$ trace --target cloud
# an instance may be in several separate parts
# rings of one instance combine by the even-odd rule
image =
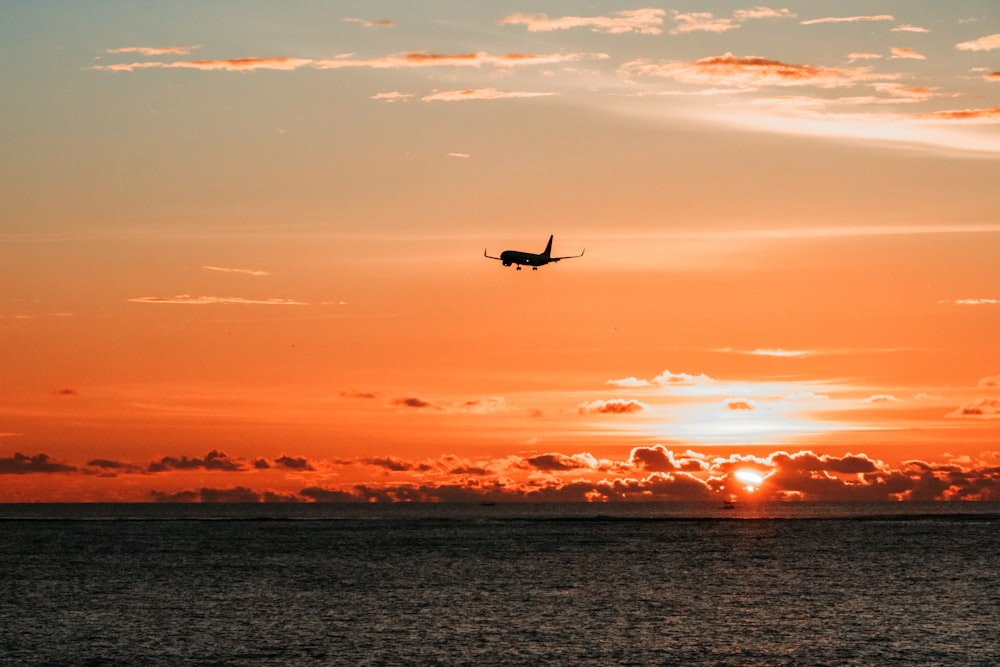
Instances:
[[[427,464],[419,464],[407,461],[394,457],[372,457],[357,460],[357,462],[367,466],[381,467],[394,472],[415,471],[427,471],[432,468]]]
[[[163,457],[157,461],[150,462],[146,470],[151,473],[157,473],[178,470],[201,470],[227,472],[242,471],[246,468],[240,463],[230,458],[225,454],[213,448],[204,458],[189,458],[185,456],[178,458],[167,456]]]
[[[715,56],[693,61],[669,61],[653,62],[646,60],[633,60],[621,66],[618,73],[625,78],[646,77],[665,78],[686,84],[745,89],[764,87],[812,86],[822,88],[850,87],[862,82],[890,78],[886,75],[872,75],[870,68],[832,68],[809,65],[790,64],[757,56],[738,57],[729,52],[721,56]]]
[[[559,93],[546,92],[502,91],[491,88],[479,89],[451,90],[431,93],[421,98],[423,102],[445,101],[445,102],[479,100],[488,100],[507,99],[539,97],[556,95]]]
[[[502,68],[524,66],[560,64],[588,59],[608,59],[608,54],[592,53],[525,54],[517,53],[494,55],[483,52],[456,54],[440,54],[425,52],[406,52],[372,59],[356,60],[348,56],[323,60],[283,57],[258,57],[189,61],[159,62],[145,62],[96,66],[91,69],[128,72],[144,69],[162,68],[167,69],[192,69],[206,71],[246,72],[260,70],[292,71],[307,68],[325,70],[357,68],[390,69],[441,67],[477,67],[490,66]]]
[[[636,447],[631,450],[628,460],[629,464],[643,469],[650,472],[671,472],[675,471],[698,472],[705,468],[706,464],[698,458],[684,458],[678,459],[673,452],[662,445],[655,445],[650,447]]]
[[[930,31],[928,29],[908,24],[902,24],[892,29],[891,28],[891,32],[900,32],[923,33],[929,33]]]
[[[649,409],[648,405],[636,400],[612,399],[607,401],[599,400],[581,403],[578,407],[579,414],[629,414]]]
[[[60,388],[52,391],[53,395],[70,397],[74,397],[79,395],[78,391],[72,388]]]
[[[955,48],[959,50],[968,51],[986,51],[1000,49],[1000,33],[998,33],[973,40],[956,44]]]
[[[219,272],[245,274],[257,277],[270,275],[268,271],[240,268],[231,268],[206,265],[201,268],[207,270]]]
[[[756,402],[748,399],[740,398],[735,398],[729,399],[725,402],[725,409],[732,411],[754,411],[758,408]]]
[[[52,461],[47,454],[41,453],[32,456],[28,456],[18,452],[12,456],[0,458],[0,474],[22,474],[74,472],[78,469],[72,466]]]
[[[391,400],[391,404],[400,407],[420,409],[439,409],[438,407],[431,403],[415,397],[402,397]]]
[[[1000,71],[988,73],[983,75],[983,79],[987,81],[994,82],[1000,82]]]
[[[863,60],[880,59],[883,57],[881,54],[866,52],[853,52],[848,55],[849,62],[853,62],[857,60]]]
[[[895,396],[888,394],[877,394],[872,396],[871,396],[864,399],[864,402],[873,404],[880,403],[890,403],[895,402],[899,400]]]
[[[608,380],[605,384],[616,387],[623,388],[639,388],[652,386],[648,380],[640,379],[633,377],[629,377],[627,378],[612,380]]]
[[[884,15],[862,16],[840,17],[829,17],[806,20],[799,23],[802,25],[811,25],[829,23],[845,23],[866,22],[889,21],[895,21],[894,17],[891,15],[882,14]]]
[[[896,59],[907,59],[926,60],[925,56],[909,48],[901,47],[891,47],[891,58]]]
[[[210,305],[227,304],[252,305],[309,305],[308,303],[292,299],[279,298],[255,299],[236,297],[199,296],[195,297],[187,294],[182,294],[171,297],[143,296],[129,299],[130,302],[154,304]]]
[[[982,398],[978,400],[962,406],[956,410],[946,415],[947,418],[965,418],[991,420],[1000,418],[1000,399],[994,398]]]
[[[525,25],[529,32],[545,32],[578,28],[588,28],[592,31],[616,34],[633,33],[655,35],[661,34],[665,11],[657,8],[645,8],[641,9],[620,11],[611,16],[600,16],[588,17],[570,16],[551,18],[544,14],[528,14],[517,12],[502,19],[499,25]]]
[[[980,379],[976,385],[980,388],[993,388],[1000,387],[1000,374],[995,376],[985,377]]]
[[[371,99],[391,103],[403,101],[407,101],[413,98],[414,94],[392,91],[394,92],[389,92],[379,93],[371,97]]]
[[[185,55],[196,49],[201,48],[198,46],[172,46],[168,47],[125,47],[106,50],[106,53],[113,54],[135,53],[146,56],[167,55]]]
[[[471,157],[471,155],[467,153],[449,152],[446,157],[460,158],[461,159],[467,159]]]
[[[389,27],[393,27],[396,25],[394,21],[386,19],[374,20],[366,20],[358,18],[345,18],[341,20],[345,22],[355,23],[369,29],[376,29]]]
[[[273,460],[277,466],[294,470],[305,471],[313,471],[316,469],[303,457],[291,457],[284,455]]]
[[[668,370],[664,370],[664,372],[653,379],[653,383],[662,387],[691,386],[710,384],[714,384],[716,381],[703,374],[695,376],[685,373],[673,373]]]
[[[150,494],[155,502],[222,503],[301,502],[302,500],[293,494],[288,494],[269,491],[259,492],[241,486],[226,489],[203,487],[199,489],[169,493],[153,490]]]
[[[915,117],[922,119],[958,121],[992,121],[1000,118],[1000,106],[991,108],[952,110],[946,110],[921,114]],[[995,299],[964,299],[955,301],[956,304],[967,305],[996,304],[1000,302]]]
[[[696,12],[684,13],[674,10],[672,14],[676,26],[669,32],[674,35],[693,32],[702,32],[721,33],[740,28],[742,23],[752,20],[784,18],[792,18],[798,15],[785,8],[779,10],[763,6],[759,6],[755,8],[734,11],[731,18],[715,17],[711,12]]]
[[[354,390],[349,391],[341,391],[340,396],[345,398],[366,399],[373,399],[377,398],[378,394],[374,392],[366,392]]]
[[[966,299],[944,300],[937,301],[940,304],[967,305],[996,305],[1000,304],[1000,299],[984,298],[964,298]]]
[[[723,352],[745,355],[784,358],[797,358],[816,355],[818,352],[810,350],[786,350],[782,348],[758,348],[751,350],[743,350],[728,348],[723,348],[718,351]]]
[[[740,21],[744,21],[760,19],[783,18],[793,18],[798,15],[787,8],[775,9],[764,6],[759,6],[752,9],[735,10],[733,14],[734,19]]]
[[[102,459],[98,458],[87,461],[87,466],[114,473],[122,472],[127,473],[138,473],[143,472],[142,467],[130,463],[107,459]]]
[[[702,12],[682,13],[674,11],[675,28],[671,30],[671,34],[680,34],[697,31],[719,33],[740,28],[739,24],[731,18],[718,18],[709,12]]]

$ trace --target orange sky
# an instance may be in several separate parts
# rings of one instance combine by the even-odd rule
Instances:
[[[277,12],[266,2],[144,8],[26,3],[6,12],[0,35],[6,104],[0,111],[0,254],[0,501],[710,499],[748,493],[737,470],[762,474],[755,498],[863,499],[1000,498],[1000,189],[1000,8],[991,0],[933,5],[897,2],[815,2],[768,6],[681,2],[668,6],[530,5],[293,4]],[[540,252],[551,233],[556,254],[586,256],[519,273],[482,257],[509,248]]]

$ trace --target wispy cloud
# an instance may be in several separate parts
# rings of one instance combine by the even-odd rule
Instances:
[[[881,15],[876,15],[841,17],[828,17],[806,20],[800,22],[801,25],[811,25],[831,23],[847,23],[866,22],[893,21],[896,19],[891,15],[883,14]]]
[[[798,16],[786,8],[780,9],[773,9],[762,5],[752,9],[735,10],[731,17],[716,17],[712,12],[691,12],[685,13],[674,10],[672,14],[675,25],[669,32],[675,35],[696,32],[723,33],[740,28],[742,24],[752,20],[793,18]]]
[[[108,49],[105,53],[114,54],[120,54],[133,53],[147,56],[170,55],[185,55],[196,49],[201,48],[198,46],[171,46],[167,47],[125,47],[112,49]]]
[[[902,24],[892,29],[891,28],[891,32],[898,32],[921,33],[928,33],[931,31],[925,28],[908,24]]]
[[[444,102],[505,99],[528,98],[557,95],[557,93],[547,92],[503,91],[492,88],[476,89],[454,90],[435,92],[422,97],[421,100],[425,102],[443,101]]]
[[[534,14],[514,13],[500,20],[500,25],[524,25],[529,32],[545,32],[587,27],[590,31],[617,34],[634,33],[656,35],[661,34],[665,11],[661,9],[651,8],[619,11],[610,16],[594,16],[590,17],[568,16],[551,18],[545,14],[538,13]]]
[[[256,305],[309,305],[308,303],[292,299],[277,298],[261,299],[255,299],[239,297],[195,296],[183,294],[170,297],[146,296],[128,299],[132,302],[154,304],[210,305],[225,304]]]
[[[131,72],[136,70],[157,68],[172,69],[192,69],[206,71],[246,72],[260,70],[291,71],[306,68],[324,70],[357,68],[392,69],[442,67],[477,67],[489,66],[503,68],[576,62],[588,59],[607,59],[608,54],[592,53],[524,54],[520,53],[497,55],[480,52],[457,54],[440,54],[425,52],[407,52],[371,59],[354,59],[349,56],[320,60],[305,58],[279,57],[252,57],[190,61],[125,63],[121,64],[94,66],[99,70]]]
[[[694,61],[663,61],[633,60],[622,65],[618,72],[625,78],[650,77],[670,79],[687,84],[743,88],[805,86],[824,88],[850,87],[862,82],[890,79],[894,76],[873,74],[870,68],[834,68],[810,65],[792,64],[756,56],[735,56],[731,52],[720,56],[709,57]]]
[[[370,98],[372,99],[389,103],[393,103],[403,101],[408,101],[415,96],[411,93],[404,93],[396,91],[392,91],[390,92],[385,92],[374,95]]]
[[[955,46],[956,49],[966,51],[987,51],[1000,49],[1000,33],[999,33],[960,43]]]
[[[898,59],[907,59],[926,60],[925,56],[910,48],[902,47],[891,47],[891,58]]]
[[[940,304],[951,304],[961,306],[994,305],[1000,305],[1000,299],[992,298],[962,298],[964,299],[944,300],[937,301]]]
[[[244,274],[254,276],[270,276],[269,272],[261,270],[238,268],[232,268],[207,265],[201,267],[206,270],[221,272]]]
[[[372,29],[378,29],[382,28],[393,27],[396,25],[394,21],[386,19],[372,20],[368,20],[357,18],[344,18],[343,21],[346,22],[358,24],[365,28]]]

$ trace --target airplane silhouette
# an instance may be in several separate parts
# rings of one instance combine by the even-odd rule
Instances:
[[[583,256],[585,250],[578,255],[571,256],[555,257],[551,257],[551,250],[553,241],[553,237],[551,234],[544,251],[538,254],[514,250],[504,250],[499,257],[494,257],[487,254],[487,250],[484,248],[484,257],[501,261],[505,267],[516,263],[516,270],[521,270],[521,265],[531,266],[534,271],[540,266],[565,259],[574,258]]]

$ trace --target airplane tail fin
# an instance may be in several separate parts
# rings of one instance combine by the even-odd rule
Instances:
[[[551,257],[551,252],[553,241],[554,235],[550,235],[548,242],[544,251],[542,254],[546,257]]]

